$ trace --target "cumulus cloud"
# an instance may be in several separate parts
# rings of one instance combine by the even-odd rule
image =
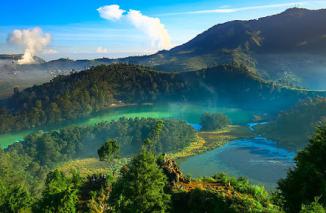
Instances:
[[[101,47],[97,47],[96,52],[97,53],[101,53],[101,54],[110,52],[107,50],[109,49],[99,46]]]
[[[167,49],[171,48],[171,40],[168,32],[165,26],[161,22],[159,18],[150,17],[142,14],[140,11],[130,9],[124,16],[125,10],[120,9],[119,5],[107,5],[109,6],[104,6],[98,9],[101,17],[108,20],[119,20],[124,17],[125,17],[127,21],[131,24],[137,29],[143,32],[149,39],[153,48],[158,49]]]
[[[25,29],[21,30],[17,29],[12,32],[9,36],[8,41],[14,44],[19,45],[24,47],[25,49],[24,53],[22,57],[18,62],[20,64],[28,64],[35,63],[34,56],[38,53],[44,50],[49,44],[51,40],[51,35],[47,33],[44,33],[41,28],[35,27],[36,28],[29,29]]]
[[[118,5],[109,5],[98,8],[97,10],[102,18],[109,20],[114,20],[112,21],[118,20],[122,17],[125,10],[120,9],[120,6]]]
[[[128,19],[132,24],[134,26],[139,30],[146,34],[150,39],[153,47],[157,47],[160,49],[169,49],[171,46],[171,41],[168,32],[165,27],[161,22],[159,18],[155,18],[144,15],[139,11],[135,10],[129,10],[127,16]]]

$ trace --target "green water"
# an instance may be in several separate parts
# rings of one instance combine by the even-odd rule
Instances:
[[[201,114],[205,112],[216,112],[225,113],[230,119],[234,124],[241,124],[249,122],[252,118],[253,114],[254,113],[235,108],[212,107],[186,104],[163,104],[165,105],[145,106],[132,106],[113,109],[107,110],[103,112],[96,114],[89,118],[77,120],[57,127],[55,128],[57,129],[73,125],[94,125],[101,122],[117,120],[121,117],[134,118],[138,117],[141,118],[172,118],[176,119],[183,120],[189,123],[198,123],[200,118]],[[24,131],[0,135],[0,147],[5,148],[9,145],[22,140],[27,135],[31,133],[36,130],[28,130]],[[37,130],[41,130],[47,130],[41,128]]]
[[[225,173],[229,175],[240,177],[247,177],[251,182],[263,185],[268,189],[275,189],[276,186],[279,179],[286,177],[288,169],[294,166],[294,158],[296,153],[279,146],[275,142],[262,137],[257,137],[253,138],[236,140],[230,142],[223,146],[201,154],[189,157],[178,162],[181,169],[184,173],[193,177],[211,176],[218,173]]]

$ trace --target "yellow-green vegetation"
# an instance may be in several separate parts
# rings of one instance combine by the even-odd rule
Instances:
[[[175,212],[190,212],[192,209],[192,212],[282,212],[281,208],[273,204],[271,197],[265,189],[261,186],[251,184],[247,179],[230,177],[223,174],[217,175],[210,178],[193,180],[188,182],[179,182],[175,184],[174,189],[175,195],[177,195],[177,202],[175,202],[174,207]]]
[[[254,137],[254,132],[253,134],[247,126],[230,125],[222,129],[214,131],[201,132],[197,133],[196,139],[188,146],[179,152],[167,154],[170,158],[177,159],[183,158],[195,155],[224,145],[230,141],[238,139],[245,138]]]
[[[80,174],[81,177],[85,177],[90,176],[94,174],[107,174],[112,172],[112,167],[114,171],[118,171],[122,166],[127,164],[128,160],[128,158],[116,159],[112,162],[113,166],[107,162],[103,161],[100,161],[96,158],[87,158],[85,159],[75,160],[65,163],[57,168],[58,170],[62,172],[66,175],[69,175],[76,171]]]
[[[168,156],[169,158],[176,159],[188,157],[202,152],[206,149],[205,148],[206,143],[204,139],[202,138],[197,134],[195,139],[191,144],[180,151],[179,151],[175,153],[169,153]]]

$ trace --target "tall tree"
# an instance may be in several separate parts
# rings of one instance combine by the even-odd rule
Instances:
[[[288,172],[287,177],[279,182],[279,187],[281,195],[285,198],[285,202],[286,210],[290,212],[299,212],[301,205],[310,203],[314,201],[316,197],[320,197],[319,201],[321,205],[326,206],[326,137],[326,124],[324,123],[317,128],[315,134],[311,139],[307,147],[297,155],[296,160],[296,167]]]
[[[108,140],[105,144],[98,149],[98,154],[100,161],[102,161],[113,162],[111,161],[119,156],[119,151],[120,149],[118,144],[117,141],[113,140]]]
[[[66,177],[62,172],[56,170],[49,173],[47,177],[45,189],[43,193],[43,197],[38,207],[38,211],[42,212],[55,213],[64,213],[68,212],[72,213],[77,212],[78,191],[80,178],[75,175],[70,179]]]
[[[164,122],[162,120],[158,120],[156,124],[152,131],[150,133],[147,139],[145,139],[144,144],[146,146],[142,147],[145,148],[149,151],[155,151],[155,146],[159,145],[158,141],[160,137],[160,135],[164,125]]]
[[[126,171],[122,173],[122,177],[114,187],[113,198],[115,209],[119,212],[134,212],[138,213],[145,212],[165,212],[169,208],[170,196],[165,193],[164,189],[166,185],[166,177],[156,162],[156,158],[153,152],[147,151],[146,149],[142,149],[141,153],[132,160],[129,164]]]

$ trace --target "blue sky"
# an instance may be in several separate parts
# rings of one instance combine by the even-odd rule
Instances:
[[[51,41],[37,50],[37,54],[47,59],[63,57],[75,58],[120,57],[131,55],[137,55],[153,53],[162,48],[162,45],[157,45],[161,40],[160,35],[153,31],[163,29],[162,33],[167,33],[170,43],[169,48],[184,43],[203,31],[216,24],[236,19],[246,20],[278,13],[290,7],[298,6],[313,9],[326,8],[326,0],[292,0],[269,0],[268,2],[260,0],[152,0],[54,0],[12,0],[1,2],[0,41],[0,53],[20,53],[24,52],[25,47],[16,43],[8,42],[8,37],[14,29],[32,29],[38,26],[43,32],[51,35]],[[113,20],[101,17],[97,9],[104,6],[118,4],[120,9],[125,11],[119,20]],[[139,11],[133,19],[129,10],[135,10]]]

